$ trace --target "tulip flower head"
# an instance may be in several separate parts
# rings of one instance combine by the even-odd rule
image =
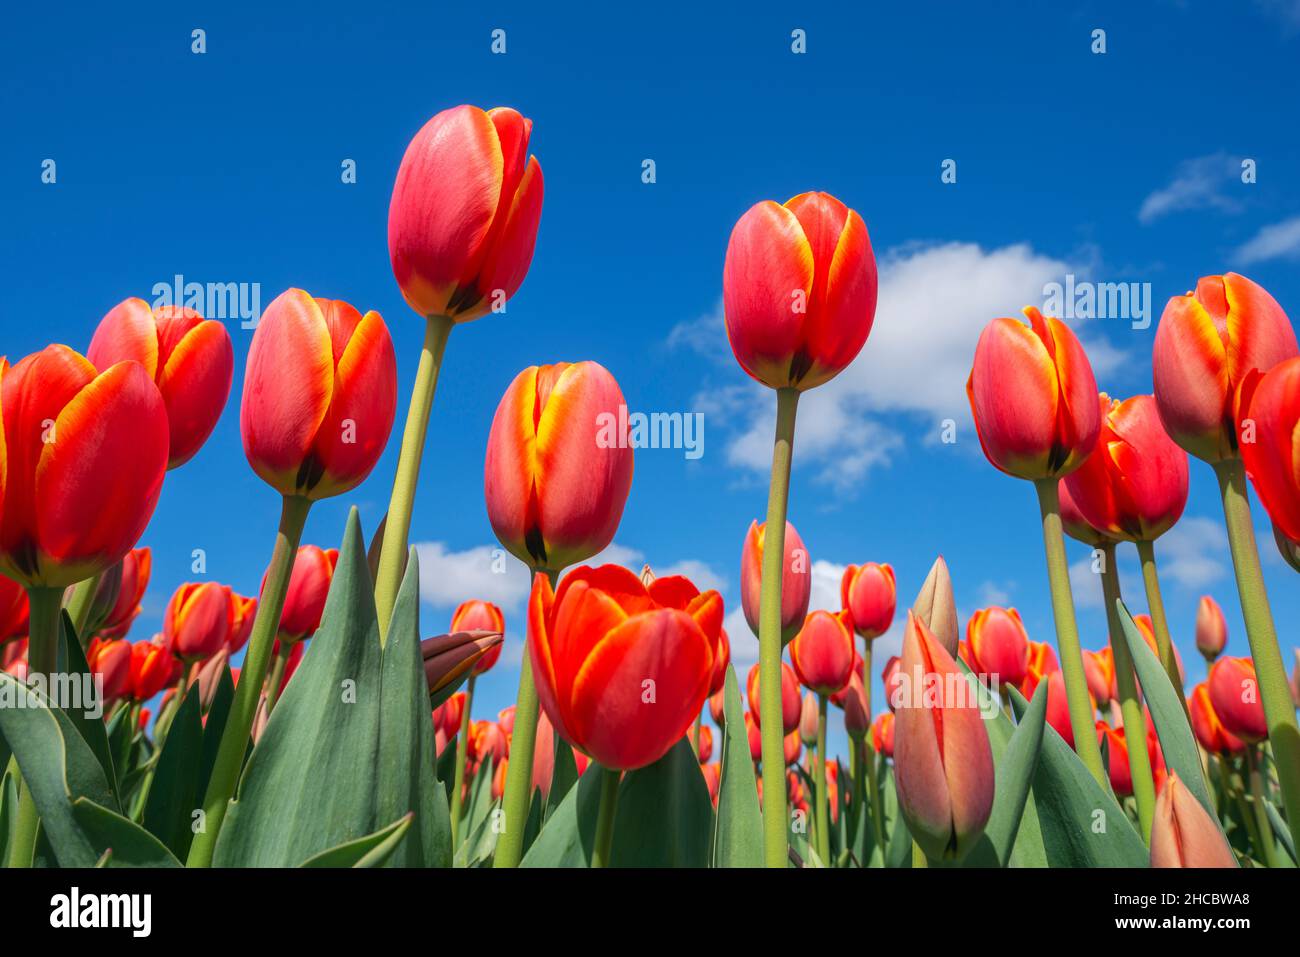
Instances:
[[[972,670],[979,674],[995,676],[1001,683],[1018,686],[1027,675],[1029,652],[1029,639],[1019,614],[1014,608],[1007,609],[995,606],[976,611],[967,625],[967,644],[974,659]]]
[[[169,648],[180,660],[189,662],[205,660],[225,646],[231,633],[233,613],[229,587],[213,582],[183,584],[177,589],[167,607],[164,622],[164,634]]]
[[[1232,868],[1237,866],[1236,860],[1218,825],[1187,788],[1177,774],[1171,770],[1156,800],[1152,823],[1150,845],[1152,867]]]
[[[129,689],[132,648],[128,642],[121,640],[106,640],[94,637],[87,648],[86,657],[92,674],[100,678],[102,682],[102,704],[108,705],[123,697]]]
[[[1268,727],[1264,712],[1253,662],[1249,657],[1220,657],[1211,667],[1207,680],[1211,704],[1226,730],[1249,744],[1261,741],[1268,737]]]
[[[892,759],[894,755],[894,734],[896,718],[896,712],[887,711],[878,715],[871,727],[872,748],[878,754]]]
[[[784,539],[783,576],[781,591],[781,622],[783,643],[788,643],[800,629],[807,615],[812,583],[811,561],[801,538],[792,523],[787,521]],[[766,524],[753,521],[747,533],[742,547],[741,566],[741,588],[742,606],[747,621],[756,637],[759,632],[759,614],[763,558]]]
[[[291,573],[278,629],[278,639],[290,642],[296,642],[310,637],[319,627],[338,557],[338,549],[322,549],[314,545],[305,545],[298,548]]]
[[[803,626],[790,644],[790,657],[796,675],[802,685],[819,695],[830,695],[840,691],[848,684],[855,656],[854,639],[847,611],[834,614],[820,609],[808,615]]]
[[[1098,740],[1103,746],[1103,753],[1106,760],[1111,787],[1117,795],[1124,797],[1133,796],[1134,790],[1128,752],[1130,744],[1126,733],[1127,729],[1122,727],[1112,728],[1106,721],[1097,721]],[[1144,736],[1151,768],[1162,765],[1157,741],[1153,732],[1148,729]]]
[[[841,596],[842,606],[849,614],[853,630],[865,640],[870,641],[886,632],[892,624],[896,605],[896,591],[894,571],[890,565],[868,562],[861,566],[847,565],[841,580]]]
[[[244,647],[250,636],[256,613],[258,602],[256,597],[241,596],[232,590],[230,594],[231,610],[231,630],[227,642],[227,649],[232,655]]]
[[[950,656],[956,656],[960,637],[960,629],[950,573],[945,560],[940,555],[933,564],[913,604],[912,611],[937,639]]]
[[[800,719],[798,729],[800,737],[804,744],[811,745],[815,744],[817,740],[819,721],[819,713],[817,695],[813,691],[808,691],[803,694],[801,701]]]
[[[450,632],[467,631],[480,631],[495,632],[504,635],[505,625],[503,613],[497,605],[484,601],[473,599],[462,603],[454,610],[450,626]],[[502,644],[497,644],[480,658],[473,668],[473,675],[480,675],[488,671],[499,660]]]
[[[870,717],[863,682],[859,673],[854,671],[846,688],[844,703],[844,721],[847,734],[854,740],[862,740],[870,729]]]
[[[169,469],[178,467],[192,458],[207,440],[220,417],[230,393],[233,370],[233,351],[229,333],[221,322],[205,319],[193,309],[166,305],[153,310],[143,299],[127,298],[104,315],[92,339],[86,358],[99,369],[106,369],[120,361],[133,360],[140,363],[161,392],[169,423]]]
[[[1209,595],[1203,595],[1200,599],[1197,612],[1195,638],[1197,649],[1211,662],[1223,652],[1227,639],[1227,625],[1223,611],[1216,601]]]
[[[528,154],[532,122],[510,108],[481,109],[464,104],[441,112],[428,121],[409,144],[397,173],[389,209],[388,244],[394,275],[409,306],[423,317],[447,316],[459,323],[504,310],[506,301],[518,291],[530,266],[542,208],[544,178],[537,158]]]
[[[249,349],[241,409],[241,431],[245,455],[257,475],[285,496],[300,496],[314,501],[351,491],[369,475],[387,443],[396,408],[396,362],[391,338],[381,316],[372,310],[364,315],[346,302],[313,298],[301,289],[290,289],[276,298],[263,313]]]
[[[1073,497],[1066,479],[1061,479],[1058,483],[1058,493],[1060,516],[1064,532],[1071,537],[1093,548],[1103,547],[1116,541],[1089,523],[1080,510]]]
[[[699,738],[697,742],[697,757],[701,765],[706,765],[712,757],[713,749],[713,736],[711,728],[707,725],[702,724],[699,729]]]
[[[1300,357],[1282,362],[1266,374],[1250,376],[1242,391],[1249,401],[1248,411],[1242,422],[1240,451],[1247,471],[1263,505],[1273,522],[1279,538],[1294,542],[1300,539]],[[1287,556],[1287,548],[1281,548],[1283,555]]]
[[[150,699],[176,680],[176,670],[177,662],[163,637],[159,635],[150,640],[136,642],[130,645],[131,653],[127,693],[135,701],[142,702]]]
[[[1187,701],[1191,727],[1198,741],[1209,753],[1222,755],[1239,754],[1245,750],[1246,744],[1226,729],[1214,709],[1210,694],[1208,682],[1201,682],[1194,687]]]
[[[784,735],[796,730],[799,726],[802,710],[798,679],[792,668],[782,661],[781,668],[782,733]],[[760,721],[761,690],[760,685],[760,665],[756,663],[751,667],[746,680],[746,690],[749,707],[756,723]]]
[[[108,639],[121,638],[125,636],[135,618],[139,615],[143,598],[151,576],[151,551],[148,547],[133,549],[119,562],[120,570],[117,589],[112,602],[104,611],[97,630],[99,636]]]
[[[1116,677],[1112,647],[1108,646],[1098,651],[1083,650],[1083,663],[1089,691],[1095,700],[1104,704],[1114,699],[1115,695]]]

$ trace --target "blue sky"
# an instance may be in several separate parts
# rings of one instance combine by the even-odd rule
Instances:
[[[1204,275],[1236,268],[1264,284],[1293,315],[1300,310],[1300,137],[1294,119],[1300,7],[1296,2],[1081,4],[1071,13],[1036,5],[905,4],[898,9],[823,14],[805,4],[679,5],[545,15],[533,5],[346,5],[322,2],[287,11],[232,4],[137,4],[75,13],[28,3],[10,11],[0,45],[7,147],[0,154],[3,351],[13,361],[56,340],[83,350],[104,311],[181,273],[188,281],[259,283],[263,306],[289,285],[382,312],[394,334],[400,374],[399,431],[423,330],[392,281],[385,240],[389,191],[406,142],[432,113],[460,103],[514,106],[534,121],[532,148],[545,170],[546,199],[532,272],[506,312],[455,329],[435,405],[411,537],[424,545],[424,632],[443,630],[458,599],[485,596],[506,606],[510,649],[481,688],[479,716],[513,701],[526,577],[490,573],[493,539],[482,502],[482,461],[491,415],[508,382],[527,364],[595,358],[615,373],[633,411],[704,411],[705,455],[689,462],[681,450],[642,450],[613,557],[691,572],[737,607],[740,542],[750,521],[764,513],[773,399],[744,376],[727,349],[719,307],[722,262],[731,225],[753,203],[818,188],[834,193],[865,216],[883,277],[876,326],[857,364],[801,405],[790,513],[817,564],[819,604],[833,602],[841,565],[873,560],[893,563],[906,604],[938,552],[950,561],[963,618],[989,602],[1016,605],[1035,639],[1054,639],[1032,487],[999,474],[980,455],[963,394],[975,337],[987,320],[1042,301],[1046,282],[1150,282],[1152,325],[1143,331],[1116,317],[1076,322],[1104,388],[1119,396],[1151,390],[1150,345],[1162,304]],[[238,437],[238,399],[250,333],[230,322],[237,360],[232,400],[207,447],[168,480],[144,542],[154,549],[154,576],[135,639],[159,629],[166,598],[190,573],[191,549],[206,549],[209,576],[254,593],[269,551],[279,498],[247,468]],[[1205,670],[1191,644],[1197,596],[1212,593],[1226,608],[1232,653],[1247,651],[1211,471],[1194,461],[1187,518],[1160,543],[1168,611],[1192,681]],[[337,545],[348,505],[358,504],[368,534],[385,509],[398,448],[394,439],[369,482],[313,509],[304,541]],[[1297,643],[1295,580],[1264,538],[1265,571],[1285,646]],[[1099,587],[1082,574],[1076,597],[1086,647],[1104,642]],[[753,661],[757,648],[737,615],[729,621],[738,660]],[[1126,594],[1144,607],[1133,550],[1123,549]],[[956,420],[956,444],[937,441],[943,419]],[[1241,183],[1241,160],[1257,162],[1257,183]],[[806,30],[807,53],[791,52],[792,30]],[[206,54],[191,53],[193,29],[206,30]],[[506,54],[489,51],[495,28],[506,30]],[[341,183],[343,160],[356,160],[357,183]],[[57,162],[57,183],[41,183],[43,160]],[[641,182],[642,160],[656,161],[656,183]],[[940,182],[945,159],[956,160],[957,182]],[[1092,53],[1093,30],[1105,29],[1106,53]]]

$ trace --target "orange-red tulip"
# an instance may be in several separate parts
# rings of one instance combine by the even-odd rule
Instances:
[[[1116,678],[1112,648],[1108,646],[1099,651],[1083,650],[1083,663],[1089,691],[1096,701],[1104,703],[1113,700]]]
[[[1217,824],[1182,782],[1176,772],[1170,772],[1157,798],[1153,815],[1150,845],[1152,867],[1232,868],[1238,866],[1234,856]]]
[[[1013,608],[1008,609],[995,606],[976,611],[969,621],[967,628],[967,644],[974,661],[971,669],[978,674],[994,676],[1003,684],[1019,686],[1026,676],[1029,660],[1029,639],[1019,613]]]
[[[901,689],[902,679],[900,668],[901,659],[897,656],[891,656],[886,662],[882,670],[882,679],[886,702],[891,711],[895,711],[897,706],[896,698]]]
[[[228,587],[214,582],[185,583],[177,589],[168,605],[164,620],[164,634],[170,650],[183,661],[197,661],[206,659],[226,645],[231,631],[233,611]]]
[[[708,704],[711,716],[713,720],[720,728],[725,726],[726,722],[725,717],[725,699],[724,690],[720,690],[713,693],[708,700]]]
[[[1241,403],[1241,387],[1253,371],[1267,372],[1279,363],[1300,353],[1295,334],[1285,313],[1268,292],[1244,276],[1231,273],[1199,279],[1195,293],[1170,298],[1160,320],[1153,345],[1154,391],[1161,419],[1170,437],[1188,452],[1211,463],[1238,455],[1238,421],[1245,411]]]
[[[930,858],[959,860],[982,834],[993,806],[994,772],[991,748],[974,691],[965,686],[965,680],[949,653],[914,615],[909,614],[903,641],[901,672],[912,685],[896,710],[894,763],[899,805],[914,839]],[[933,682],[935,694],[928,693]]]
[[[1188,493],[1188,461],[1186,453],[1169,438],[1161,423],[1154,396],[1141,394],[1119,402],[1102,393],[1099,397],[1101,428],[1094,450],[1077,470],[1064,479],[1074,504],[1089,524],[1111,538],[1129,541],[1153,541],[1174,525],[1184,510]]]
[[[450,628],[450,632],[479,630],[504,633],[505,625],[503,613],[497,605],[482,600],[472,599],[460,604],[453,613]],[[481,657],[473,669],[473,675],[479,675],[485,673],[496,663],[500,656],[502,644],[497,644]]]
[[[791,387],[806,391],[830,380],[852,362],[865,344],[874,320],[878,287],[876,264],[867,229],[860,215],[826,192],[810,192],[796,196],[782,205],[766,200],[755,205],[740,218],[731,235],[724,265],[723,294],[727,333],[738,363],[756,380],[772,388]]]
[[[870,727],[870,718],[862,679],[859,673],[854,671],[846,688],[844,708],[844,717],[845,729],[852,740],[859,740],[864,738]]]
[[[886,711],[877,716],[871,727],[872,748],[877,754],[892,758],[894,754],[894,737],[896,714],[891,711]]]
[[[463,710],[467,696],[465,692],[455,692],[438,707],[433,710],[434,723],[443,730],[449,740],[453,738],[458,734],[462,720]]]
[[[151,640],[136,642],[130,646],[131,653],[127,694],[137,702],[149,700],[175,681],[176,661],[170,649],[160,635]]]
[[[1056,318],[1046,318],[1034,307],[1024,309],[1031,326],[1010,318],[994,319],[981,334],[966,388],[982,449],[990,462],[1005,473],[1031,480],[1062,476],[1076,469],[1093,450],[1100,426],[1096,384],[1091,367],[1079,342],[1067,326]]]
[[[481,109],[464,104],[438,113],[424,125],[408,146],[397,174],[389,210],[388,241],[393,273],[409,306],[424,317],[447,316],[461,323],[504,308],[505,302],[520,288],[531,262],[543,201],[543,175],[536,157],[527,155],[532,122],[510,108]]]
[[[256,613],[258,598],[242,596],[232,590],[230,594],[231,608],[231,630],[227,643],[227,649],[232,655],[241,649],[246,643],[250,636]]]
[[[8,577],[0,575],[0,646],[14,639],[27,636],[29,625],[29,606],[27,590],[22,586]]]
[[[528,367],[514,379],[497,408],[489,434],[485,466],[485,495],[489,519],[497,538],[515,556],[532,567],[558,570],[589,558],[610,544],[621,519],[633,476],[633,452],[628,438],[626,408],[621,391],[613,376],[597,362],[583,362]]]
[[[1246,744],[1227,730],[1222,723],[1214,709],[1210,694],[1208,682],[1201,682],[1194,687],[1187,701],[1191,727],[1198,741],[1209,752],[1215,754],[1240,754],[1245,750]]]
[[[106,640],[99,638],[92,638],[86,653],[88,664],[92,673],[102,677],[102,703],[106,705],[112,703],[127,693],[130,683],[131,672],[132,649],[130,644],[121,640]]]
[[[781,622],[783,643],[788,643],[801,627],[807,614],[811,591],[811,561],[801,538],[792,523],[787,520],[784,539],[783,576],[781,591]],[[759,631],[759,613],[763,558],[766,524],[753,521],[747,533],[742,547],[741,566],[741,589],[742,607],[747,621],[756,636]]]
[[[133,549],[122,559],[119,590],[98,631],[99,636],[109,640],[126,636],[131,624],[141,611],[141,604],[151,576],[151,551],[148,547]]]
[[[718,800],[720,786],[721,770],[720,762],[715,762],[704,764],[701,769],[708,788],[711,800],[716,808]]]
[[[756,764],[760,763],[762,758],[762,745],[761,732],[757,721],[753,712],[748,710],[744,712],[746,734],[752,761]],[[761,777],[759,783],[761,795]]]
[[[1052,673],[1060,670],[1060,665],[1054,650],[1049,643],[1030,640],[1028,659],[1025,678],[1020,687],[1021,692],[1027,699],[1032,698],[1039,682]]]
[[[854,639],[848,614],[844,612],[835,614],[819,609],[807,616],[803,626],[790,644],[790,657],[796,675],[802,685],[821,695],[829,695],[838,692],[848,684],[855,656]]]
[[[684,609],[657,601],[653,584],[649,590],[634,573],[612,564],[597,568],[581,567],[566,575],[554,593],[545,574],[536,574],[529,604],[528,643],[539,701],[559,735],[607,769],[632,770],[655,762],[679,740],[701,712],[711,678],[716,637],[721,627],[722,603],[712,591],[700,594]]]
[[[711,728],[707,725],[701,725],[699,731],[699,739],[697,743],[697,756],[700,764],[706,765],[712,757],[713,749],[713,736]]]
[[[851,674],[857,676],[860,686],[865,677],[865,663],[855,646],[853,653],[853,658]],[[847,684],[838,691],[829,696],[830,703],[842,709],[846,707],[850,684]],[[852,676],[849,681],[852,682]]]
[[[86,358],[98,368],[106,369],[118,362],[132,360],[139,362],[160,390],[167,412],[170,436],[168,469],[177,467],[194,456],[212,432],[224,408],[232,386],[233,350],[229,333],[221,322],[205,319],[193,309],[167,305],[153,310],[143,299],[128,298],[107,312],[94,333]]]
[[[294,642],[310,637],[319,627],[338,557],[337,549],[322,549],[314,545],[305,545],[298,548],[288,585],[278,630],[278,638]]]
[[[727,669],[731,660],[731,652],[729,638],[725,630],[720,628],[715,650],[714,668],[710,683],[710,708],[713,708],[712,698],[724,691]],[[719,720],[715,716],[715,722],[721,727],[724,722]]]
[[[98,574],[125,557],[147,525],[161,490],[168,454],[168,421],[162,396],[142,365],[124,361],[100,372],[80,354],[63,345],[52,345],[10,367],[0,358],[4,438],[0,443],[0,483],[4,505],[0,525],[0,572],[27,586],[66,586]]]
[[[853,630],[860,636],[869,641],[885,633],[892,624],[896,605],[895,573],[890,565],[868,562],[861,566],[847,565],[841,580],[841,594],[842,606],[849,614]]]
[[[801,740],[806,744],[811,745],[816,744],[819,726],[819,712],[817,696],[814,692],[808,691],[803,694],[801,701],[800,719],[798,729]]]
[[[1197,649],[1208,659],[1213,660],[1223,653],[1227,639],[1227,625],[1223,611],[1216,601],[1209,595],[1203,595],[1200,599],[1197,612],[1195,638]]]
[[[1109,778],[1112,788],[1116,794],[1122,797],[1132,796],[1134,792],[1128,753],[1128,741],[1125,727],[1113,728],[1105,721],[1097,721],[1096,725],[1099,744],[1105,745]],[[1146,729],[1145,739],[1151,769],[1163,764],[1159,751],[1157,739],[1151,729]]]
[[[1251,743],[1263,740],[1268,736],[1268,727],[1261,700],[1253,660],[1246,657],[1221,657],[1211,666],[1207,680],[1211,702],[1225,729],[1240,739]]]
[[[785,765],[789,767],[798,764],[803,751],[803,743],[797,729],[783,736],[783,753]]]
[[[783,661],[781,667],[782,734],[787,734],[798,729],[801,715],[801,701],[798,678],[792,668]],[[759,714],[761,697],[759,664],[755,663],[751,668],[746,678],[746,688],[749,707],[757,723],[761,720]]]
[[[1062,479],[1058,483],[1059,510],[1064,532],[1073,538],[1094,548],[1103,546],[1114,541],[1087,521],[1074,500],[1066,480]]]
[[[263,313],[249,348],[241,409],[241,431],[245,455],[256,474],[283,494],[317,500],[345,493],[360,484],[373,468],[387,443],[396,407],[396,364],[392,341],[381,316],[372,310],[364,315],[346,302],[314,298],[301,289],[289,289],[276,298]]]
[[[1281,536],[1292,541],[1300,539],[1300,357],[1284,361],[1262,376],[1252,376],[1243,388],[1243,403],[1249,402],[1242,425],[1240,450],[1246,468],[1261,501]]]

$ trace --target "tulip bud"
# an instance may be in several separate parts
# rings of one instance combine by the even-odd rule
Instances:
[[[790,666],[782,661],[781,666],[781,691],[783,735],[796,730],[799,725],[801,714],[801,703],[798,679]],[[749,708],[756,723],[760,720],[760,706],[761,696],[759,663],[755,663],[747,674],[746,685]]]
[[[500,608],[495,604],[479,600],[469,600],[459,605],[453,614],[450,627],[451,632],[479,630],[504,635],[505,629],[504,617]],[[473,675],[480,675],[490,670],[500,657],[503,642],[497,644],[479,659],[473,670]]]
[[[1227,640],[1227,624],[1222,609],[1211,596],[1205,595],[1200,598],[1197,612],[1195,637],[1197,649],[1212,663],[1223,651]]]
[[[943,557],[939,556],[932,566],[915,600],[912,611],[938,640],[951,657],[955,656],[960,638],[960,629],[949,570]]]
[[[886,662],[882,670],[882,681],[884,686],[885,700],[892,713],[897,707],[897,698],[901,689],[900,656],[891,656]]]
[[[894,757],[895,743],[894,735],[896,716],[894,712],[886,711],[877,716],[871,727],[872,748],[877,754],[890,758]]]
[[[818,694],[828,695],[838,692],[848,684],[855,656],[854,640],[846,612],[834,614],[820,609],[808,615],[803,626],[790,644],[790,656],[795,673],[801,684]]]
[[[1089,692],[1096,701],[1104,704],[1113,700],[1115,696],[1112,690],[1116,683],[1116,677],[1112,649],[1108,646],[1098,651],[1084,650],[1082,654],[1085,674]]]
[[[1244,657],[1221,657],[1211,666],[1207,680],[1211,702],[1224,727],[1234,735],[1249,743],[1263,741],[1269,734],[1252,659]]]
[[[708,699],[708,704],[711,716],[715,724],[722,728],[726,728],[725,707],[725,689],[714,692]]]
[[[1187,701],[1191,727],[1199,743],[1211,754],[1239,754],[1245,751],[1246,744],[1228,731],[1214,710],[1209,690],[1208,682],[1201,682],[1194,687]]]
[[[87,663],[92,673],[100,678],[102,683],[101,704],[106,705],[111,704],[126,694],[130,685],[130,669],[132,654],[130,643],[120,640],[104,640],[95,638],[90,641],[86,654]]]
[[[174,681],[175,667],[177,663],[163,637],[160,635],[149,641],[142,641],[132,644],[127,694],[138,703],[149,700]]]
[[[1018,686],[1024,679],[1028,666],[1029,640],[1020,616],[1014,608],[1007,609],[996,607],[977,610],[967,625],[967,642],[974,661],[972,670],[981,675],[995,676],[1002,684]]]
[[[1262,375],[1258,372],[1250,374],[1242,387],[1243,418],[1240,451],[1247,471],[1263,505],[1274,523],[1275,536],[1293,542],[1300,539],[1300,439],[1296,436],[1300,425],[1300,357],[1284,361]],[[1281,548],[1284,558],[1289,549]]]
[[[863,682],[859,674],[855,670],[846,689],[844,708],[844,718],[845,728],[850,738],[856,741],[863,739],[870,727],[870,717]]]
[[[853,630],[865,640],[870,641],[886,632],[892,624],[896,603],[895,575],[891,565],[870,562],[861,566],[847,565],[841,580],[841,596],[842,606],[849,614]]]
[[[804,744],[811,746],[817,743],[819,723],[819,710],[816,692],[808,691],[803,695],[798,729],[800,737]]]
[[[290,576],[278,630],[278,637],[284,641],[295,642],[309,638],[319,627],[338,557],[337,549],[322,549],[314,545],[305,545],[298,548]]]
[[[1232,868],[1238,865],[1217,824],[1186,787],[1175,772],[1171,770],[1156,800],[1152,823],[1150,845],[1152,867]]]
[[[803,750],[803,743],[797,729],[783,736],[783,754],[785,765],[791,767],[798,764]]]
[[[720,789],[721,769],[720,761],[707,764],[704,764],[701,769],[707,785],[712,803],[713,803],[716,810]]]
[[[713,736],[711,728],[707,725],[701,725],[699,729],[699,740],[696,742],[697,746],[697,756],[698,760],[701,765],[707,765],[712,756],[713,750]]]
[[[745,711],[744,716],[746,734],[752,761],[756,764],[760,763],[762,758],[762,745],[761,732],[753,711]],[[759,780],[761,797],[761,777]]]
[[[811,561],[803,542],[793,524],[787,520],[783,548],[781,600],[781,623],[783,644],[791,641],[802,625],[807,614],[811,593]],[[755,635],[759,635],[759,616],[763,559],[766,525],[754,521],[749,528],[742,548],[741,565],[741,588],[742,606],[747,622]]]
[[[151,576],[151,553],[148,547],[133,549],[115,566],[118,570],[114,592],[115,598],[102,612],[98,626],[93,632],[106,639],[123,638],[141,609],[141,604]],[[101,594],[97,589],[96,604],[101,600]],[[92,619],[96,615],[92,607]],[[88,624],[87,633],[92,633]]]
[[[201,711],[206,714],[212,705],[219,687],[221,678],[228,666],[230,654],[228,648],[222,648],[199,667],[192,686],[197,684]]]
[[[168,605],[164,621],[164,633],[171,651],[183,661],[192,662],[206,659],[225,646],[231,631],[232,613],[229,587],[214,582],[185,583],[177,589]]]
[[[447,688],[455,688],[470,672],[481,658],[500,645],[503,639],[502,634],[481,630],[456,632],[427,639],[421,641],[421,650],[430,696],[436,696]],[[460,731],[460,708],[453,704],[444,718],[444,726],[450,738]],[[445,722],[451,717],[450,710],[456,710],[454,729]],[[463,697],[459,704],[463,706]]]

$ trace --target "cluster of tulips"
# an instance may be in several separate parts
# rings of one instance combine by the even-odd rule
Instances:
[[[338,550],[300,545],[311,504],[358,488],[386,448],[397,410],[396,354],[381,315],[290,288],[264,310],[247,352],[239,423],[252,471],[282,497],[281,517],[258,597],[207,580],[181,585],[169,602],[161,635],[127,640],[151,574],[150,550],[136,547],[171,470],[199,452],[228,401],[235,353],[225,327],[192,311],[128,299],[104,316],[85,355],[57,344],[0,370],[0,665],[0,848],[8,865],[602,866],[620,864],[746,866],[1295,865],[1293,825],[1300,816],[1300,732],[1259,567],[1245,479],[1251,477],[1285,556],[1300,571],[1300,357],[1291,323],[1267,292],[1239,275],[1209,277],[1167,306],[1155,340],[1155,394],[1117,401],[1099,392],[1083,348],[1065,324],[1026,308],[1028,322],[997,318],[980,335],[967,388],[982,450],[1000,471],[1035,483],[1040,508],[1057,642],[1032,642],[1014,608],[979,609],[961,632],[948,565],[939,557],[906,614],[901,653],[884,664],[885,706],[872,716],[872,645],[894,625],[897,581],[888,563],[847,567],[838,610],[810,609],[811,559],[787,514],[798,399],[854,362],[871,333],[879,284],[863,217],[826,192],[756,204],[735,224],[722,268],[726,332],[742,370],[776,393],[776,430],[766,520],[751,525],[741,547],[742,606],[760,651],[742,690],[732,662],[722,597],[682,576],[584,564],[613,542],[634,476],[632,442],[604,434],[626,404],[614,375],[591,360],[534,365],[516,375],[495,410],[484,467],[484,497],[492,532],[532,576],[516,702],[491,721],[473,718],[475,687],[500,658],[506,623],[500,607],[467,595],[444,634],[420,640],[418,555],[407,540],[439,372],[455,325],[504,311],[530,267],[543,201],[542,167],[528,152],[532,123],[513,110],[459,106],[432,117],[406,149],[392,194],[387,238],[395,279],[426,328],[386,514],[366,549],[354,509]],[[1222,657],[1227,626],[1212,599],[1203,604],[1197,640],[1213,667],[1188,698],[1161,597],[1153,543],[1180,518],[1188,494],[1188,452],[1212,464],[1219,479],[1251,657]],[[1109,618],[1108,646],[1085,653],[1078,639],[1064,541],[1066,533],[1091,547]],[[1136,543],[1150,614],[1129,615],[1115,565],[1123,542]],[[91,719],[64,698],[67,677],[96,676],[104,714]],[[841,711],[850,744],[847,767],[827,753],[830,705]],[[151,731],[145,704],[164,693]]]

